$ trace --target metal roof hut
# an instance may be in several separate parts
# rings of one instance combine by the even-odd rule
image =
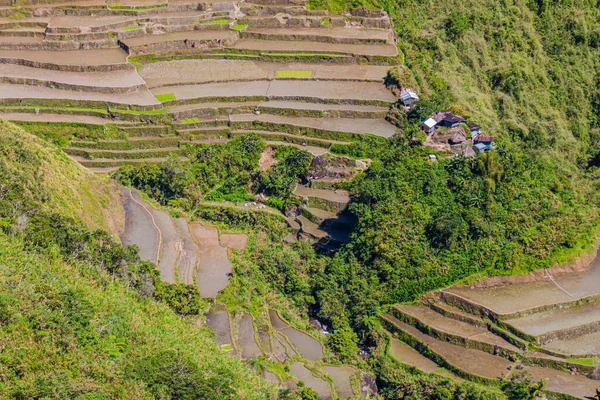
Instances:
[[[401,94],[401,99],[402,103],[406,106],[408,106],[414,103],[419,100],[418,96],[415,92],[411,91],[406,91]]]

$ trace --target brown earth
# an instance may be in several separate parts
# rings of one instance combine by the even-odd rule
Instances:
[[[246,39],[240,39],[230,48],[248,50],[278,52],[294,53],[299,52],[320,52],[336,54],[351,54],[371,56],[380,56],[395,57],[398,53],[395,45],[379,45],[357,44],[344,44],[302,41],[295,42],[287,41],[266,40]]]

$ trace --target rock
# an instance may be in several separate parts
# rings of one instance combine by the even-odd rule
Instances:
[[[599,367],[595,369],[589,376],[590,379],[599,380],[600,380],[600,367]]]
[[[522,363],[521,363],[516,367],[518,371],[519,370],[523,370],[525,367],[526,366]]]

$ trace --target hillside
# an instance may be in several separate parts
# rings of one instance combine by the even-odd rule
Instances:
[[[82,168],[58,150],[9,123],[2,122],[0,140],[1,197],[0,266],[0,337],[4,350],[0,358],[0,398],[37,398],[102,399],[115,398],[250,399],[267,398],[276,391],[239,361],[221,350],[214,341],[214,335],[197,315],[188,319],[178,316],[167,304],[170,293],[181,306],[182,287],[160,284],[154,264],[141,263],[137,253],[123,248],[101,231],[89,230],[94,227],[117,227],[110,213],[119,213],[111,183],[106,177],[99,177]]]
[[[199,328],[194,320],[182,319],[167,307],[126,288],[119,280],[113,281],[108,273],[98,271],[94,265],[79,263],[75,267],[57,256],[29,255],[23,241],[0,233],[0,339],[3,344],[3,351],[0,357],[0,373],[3,377],[0,392],[2,398],[124,399],[141,398],[216,399],[251,399],[268,398],[274,389],[234,358],[222,351],[215,343],[212,334],[207,327]]]
[[[0,120],[0,184],[4,190],[0,199],[1,215],[12,218],[30,216],[39,211],[52,211],[84,223],[92,228],[103,229],[116,235],[123,230],[123,211],[116,185],[104,176],[96,175],[75,163],[59,149],[48,145],[42,140],[9,122]]]
[[[574,161],[585,160],[587,151],[594,157],[597,152],[596,142],[599,134],[600,92],[600,11],[597,0],[584,0],[569,2],[514,0],[506,2],[480,1],[435,0],[430,2],[404,1],[390,5],[399,39],[399,48],[407,69],[405,84],[416,86],[427,100],[423,107],[448,107],[454,104],[468,117],[483,126],[490,133],[534,149],[543,149],[545,154]]]

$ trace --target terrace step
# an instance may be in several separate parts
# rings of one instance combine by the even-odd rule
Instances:
[[[405,337],[413,343],[415,348],[425,355],[433,357],[437,356],[436,360],[443,366],[455,371],[462,372],[461,376],[478,381],[487,380],[491,383],[497,379],[504,379],[509,373],[509,366],[515,366],[504,358],[492,355],[479,350],[463,347],[438,340],[401,321],[389,314],[384,314],[381,319],[386,328],[401,338]],[[570,373],[547,368],[531,366],[524,366],[524,371],[532,374],[534,380],[547,379],[545,390],[556,393],[562,393],[577,397],[592,396],[597,386],[597,381],[578,375],[571,375]]]
[[[570,338],[568,337],[562,340],[557,340],[543,345],[541,348],[554,354],[566,358],[595,358],[600,356],[600,332],[597,331]]]
[[[489,316],[493,319],[508,319],[522,317],[530,314],[568,307],[572,307],[580,304],[597,300],[600,296],[600,286],[596,284],[600,279],[600,257],[596,257],[586,271],[553,277],[556,284],[548,278],[538,281],[526,283],[517,283],[488,287],[474,288],[457,286],[442,290],[440,293],[442,300],[448,303],[457,304],[463,309],[476,314]],[[557,284],[571,295],[571,297],[557,286]]]
[[[298,144],[281,141],[268,141],[267,139],[266,144],[272,146],[291,146],[306,151],[310,153],[314,156],[322,155],[327,153],[330,151],[326,148],[318,147]]]
[[[321,226],[327,226],[350,229],[356,224],[357,220],[350,215],[344,214],[340,214],[318,208],[312,207],[303,207],[303,215],[314,223],[315,223]]]
[[[228,48],[239,50],[244,50],[260,52],[282,53],[286,54],[295,53],[301,54],[306,53],[312,54],[317,53],[322,53],[336,55],[350,55],[389,58],[397,56],[398,52],[396,46],[391,44],[374,45],[358,44],[347,44],[327,43],[311,41],[300,41],[296,42],[290,41],[247,39],[241,39]]]
[[[493,334],[485,327],[477,327],[468,323],[446,317],[425,306],[401,305],[395,305],[392,310],[392,314],[401,320],[429,334],[434,333],[434,336],[444,340],[451,340],[455,343],[460,341],[465,346],[470,347],[477,342],[481,344],[493,353],[498,353],[498,350],[504,350],[506,356],[516,353],[521,353],[520,349],[503,339]]]
[[[11,36],[38,37],[45,37],[45,28],[31,28],[23,27],[21,28],[14,28],[4,29],[0,30],[0,36]]]
[[[421,354],[413,348],[395,338],[391,337],[390,340],[390,354],[396,359],[401,362],[426,373],[432,373],[437,372],[445,376],[453,376],[453,374],[448,372],[431,360]]]
[[[255,129],[262,130],[287,131],[293,134],[298,134],[328,139],[332,138],[346,140],[351,140],[365,134],[372,134],[383,137],[388,138],[394,135],[397,131],[396,127],[383,119],[336,118],[295,117],[265,114],[258,115],[252,114],[230,114],[231,126],[234,130],[251,130]]]
[[[538,344],[545,344],[559,340],[565,339],[570,340],[581,336],[600,331],[600,301],[577,306],[546,311],[504,321],[504,323],[512,327],[512,331],[524,333],[524,336],[533,336]],[[597,349],[600,351],[600,341]]]
[[[285,28],[259,28],[251,27],[239,33],[241,38],[264,40],[291,41],[310,41],[324,43],[347,44],[362,44],[373,45],[393,43],[392,34],[390,30],[367,29],[325,27],[313,28],[287,27]]]
[[[226,44],[233,43],[237,37],[235,32],[222,30],[210,31],[199,30],[197,31],[181,32],[139,36],[134,38],[122,40],[131,55],[136,55],[161,52],[170,51],[196,51],[210,48],[221,47]]]
[[[297,185],[293,193],[297,196],[304,198],[309,207],[318,208],[332,212],[339,213],[345,210],[350,200],[349,192],[342,190],[331,190],[310,188],[303,185]]]
[[[134,160],[153,159],[158,157],[182,153],[180,147],[170,147],[150,149],[117,150],[106,150],[85,148],[73,147],[66,147],[63,149],[68,155],[81,157],[88,160],[100,160],[109,159],[114,160],[121,159]]]
[[[305,233],[317,241],[332,245],[345,243],[349,241],[349,237],[350,231],[348,230],[326,228],[320,225],[318,225],[302,215],[295,217],[301,227],[301,232]]]
[[[21,84],[41,86],[47,86],[59,89],[79,91],[92,91],[106,93],[120,93],[133,92],[141,90],[145,90],[145,83],[135,70],[125,70],[105,72],[78,72],[60,71],[36,68],[25,66],[17,66],[10,64],[0,64],[0,81],[7,83]]]
[[[88,50],[75,50],[57,51],[43,50],[39,51],[19,50],[0,50],[0,63],[20,64],[31,67],[76,72],[105,71],[112,71],[120,69],[135,69],[132,65],[127,63],[127,54],[120,49],[92,49]]]
[[[185,106],[180,109],[193,108],[191,102],[205,104],[210,102],[227,103],[274,101],[287,101],[294,102],[303,101],[328,104],[324,109],[330,104],[387,106],[397,101],[396,97],[380,83],[372,82],[326,81],[299,80],[254,80],[256,81],[233,82],[223,82],[161,87],[150,89],[154,95],[163,95],[172,94],[176,100],[164,102],[169,106],[176,104]]]
[[[257,134],[268,141],[280,141],[289,144],[296,144],[302,146],[313,146],[327,148],[333,144],[339,144],[341,145],[350,144],[347,142],[310,137],[282,132],[267,131],[261,130],[233,130],[231,134],[236,135],[252,132]]]
[[[108,140],[88,141],[72,140],[70,143],[70,148],[97,150],[123,150],[146,149],[156,149],[174,147],[181,141],[181,138],[173,136],[168,137],[130,137],[126,140]]]
[[[87,159],[84,157],[74,156],[70,156],[73,160],[78,162],[85,167],[92,168],[97,168],[118,167],[124,165],[136,165],[152,163],[159,163],[164,162],[169,159],[165,157],[158,157],[139,159],[113,159],[103,158],[91,160]],[[180,157],[181,159],[185,159],[184,157]]]

